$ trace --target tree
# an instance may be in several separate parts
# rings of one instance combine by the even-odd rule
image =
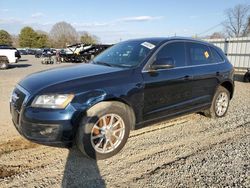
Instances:
[[[250,17],[249,15],[247,27],[247,32],[246,32],[248,37],[249,35],[250,37]]]
[[[50,32],[50,36],[53,41],[53,46],[59,48],[65,47],[68,45],[73,44],[78,42],[78,34],[73,26],[72,27],[69,23],[63,22],[58,22],[60,23],[56,23],[52,28]]]
[[[31,48],[36,47],[37,41],[37,33],[30,27],[24,27],[21,31],[19,37],[19,43],[20,47],[29,47]]]
[[[48,35],[47,36],[46,32],[40,31],[37,32],[35,31],[30,27],[24,27],[21,31],[21,32],[19,36],[19,45],[22,47],[38,48],[42,48],[47,47],[49,42]]]
[[[245,36],[247,31],[248,19],[250,7],[249,5],[239,4],[240,5],[236,5],[234,8],[228,9],[225,13],[226,17],[226,21],[224,23],[225,30],[227,35],[230,37],[238,37]]]
[[[213,39],[218,39],[225,38],[225,36],[220,32],[215,32],[208,38]]]
[[[12,45],[12,40],[11,36],[8,32],[4,30],[0,30],[0,44],[5,45]]]
[[[90,34],[86,32],[85,31],[81,37],[80,36],[80,41],[85,44],[96,44],[98,42],[98,38],[94,35],[90,35]]]
[[[37,34],[37,39],[35,47],[38,48],[44,48],[49,46],[49,42],[48,35],[44,34]]]
[[[43,48],[51,46],[50,42],[49,41],[49,36],[47,32],[40,30],[36,30],[37,35],[37,39],[36,46],[38,48]]]
[[[12,40],[12,46],[17,48],[18,46],[19,48],[19,39],[18,35],[13,35],[11,36]]]

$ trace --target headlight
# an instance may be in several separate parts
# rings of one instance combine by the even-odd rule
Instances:
[[[32,103],[31,107],[46,108],[59,109],[63,109],[71,102],[74,97],[74,95],[72,94],[53,94],[49,95],[41,95],[36,97]]]

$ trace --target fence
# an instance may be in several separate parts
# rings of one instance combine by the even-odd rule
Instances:
[[[233,65],[237,71],[244,71],[248,68],[250,68],[250,37],[243,37],[239,38],[235,38],[219,39],[207,39],[205,40],[221,48],[227,56],[230,61]]]

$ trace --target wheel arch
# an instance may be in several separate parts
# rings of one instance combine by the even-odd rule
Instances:
[[[230,95],[230,99],[232,99],[234,92],[234,84],[230,81],[225,81],[223,82],[219,85],[225,88],[229,91]]]
[[[7,63],[9,63],[9,59],[8,56],[4,55],[0,55],[0,61],[7,61]]]
[[[128,109],[130,113],[131,114],[129,114],[132,121],[133,122],[131,126],[130,127],[131,130],[134,130],[135,129],[136,119],[136,115],[134,110],[131,104],[127,101],[125,99],[112,97],[113,98],[99,98],[99,100],[97,100],[93,103],[89,104],[87,108],[80,110],[83,112],[85,112],[91,108],[103,102],[116,102],[121,103],[125,105],[127,105],[125,106],[129,108]],[[82,113],[79,114],[80,117],[76,119],[80,120],[82,116]]]
[[[132,124],[130,127],[131,130],[134,130],[135,128],[136,121],[136,117],[135,112],[132,106],[129,102],[124,99],[120,98],[108,98],[110,99],[106,99],[102,101],[99,102],[118,102],[126,105],[127,106],[130,113],[130,118],[131,118],[133,123]]]

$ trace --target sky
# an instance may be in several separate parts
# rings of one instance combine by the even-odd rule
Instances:
[[[0,0],[0,29],[4,29],[11,34],[18,35],[24,26],[30,26],[36,30],[41,30],[49,32],[54,24],[61,21],[65,21],[69,23],[78,31],[86,31],[97,36],[102,43],[115,43],[119,41],[135,38],[150,37],[181,36],[192,36],[196,35],[201,36],[208,35],[216,31],[222,31],[224,27],[220,24],[225,20],[225,10],[233,7],[238,4],[245,4],[250,5],[250,0],[170,0],[107,0],[103,1],[99,0],[72,0],[74,1],[54,0]]]

